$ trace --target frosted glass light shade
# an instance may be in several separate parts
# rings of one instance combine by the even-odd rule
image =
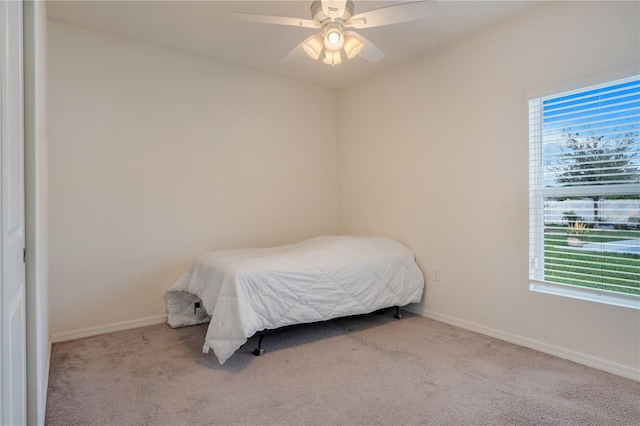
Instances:
[[[332,52],[336,52],[340,50],[343,46],[345,41],[342,32],[337,28],[330,28],[326,33],[324,40],[324,45],[325,49]]]
[[[309,39],[303,44],[303,48],[307,54],[309,56],[313,59],[318,59],[322,53],[323,45],[323,38],[321,33],[315,35]]]
[[[323,62],[326,64],[333,65],[340,64],[342,61],[341,55],[339,51],[332,52],[332,51],[325,50]]]
[[[344,48],[347,58],[351,59],[357,55],[361,51],[364,46],[363,43],[358,40],[355,36],[351,35],[344,35]]]

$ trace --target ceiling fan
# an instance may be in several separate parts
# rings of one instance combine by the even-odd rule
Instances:
[[[345,31],[346,28],[363,29],[406,22],[424,18],[435,13],[435,1],[418,1],[385,7],[354,15],[354,2],[350,0],[315,0],[310,6],[312,20],[307,19],[238,12],[232,12],[231,17],[238,20],[261,23],[320,29],[321,31],[306,39],[287,54],[281,61],[290,62],[296,59],[305,52],[313,59],[323,58],[323,62],[332,66],[342,62],[342,51],[349,59],[358,55],[370,62],[377,62],[386,55],[370,41],[358,33],[351,31]]]

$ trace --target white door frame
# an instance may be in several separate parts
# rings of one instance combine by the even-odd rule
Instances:
[[[47,169],[46,106],[46,74],[47,22],[45,1],[23,1],[24,33],[23,47],[24,55],[24,134],[25,174],[26,266],[26,306],[27,342],[27,424],[32,425],[44,425],[45,416],[51,345],[49,337],[48,304],[48,241],[47,212],[48,198]]]

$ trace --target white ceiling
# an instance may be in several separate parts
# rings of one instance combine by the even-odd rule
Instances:
[[[232,20],[229,16],[231,12],[248,12],[311,19],[309,8],[312,0],[300,1],[187,1],[183,0],[171,1],[148,0],[140,1],[58,1],[47,0],[47,11],[49,19],[120,37],[302,81],[326,88],[339,89],[378,73],[456,40],[527,12],[540,3],[533,1],[438,1],[438,11],[436,15],[422,20],[358,31],[378,46],[387,55],[383,60],[372,64],[359,57],[348,60],[334,67],[313,60],[305,55],[293,63],[279,62],[290,50],[316,31],[312,29],[253,23]],[[408,1],[385,1],[355,0],[355,14]]]

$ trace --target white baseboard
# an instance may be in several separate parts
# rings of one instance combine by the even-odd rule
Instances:
[[[552,355],[636,381],[640,381],[640,369],[636,369],[556,346],[474,323],[423,309],[416,305],[410,305],[402,308],[411,313],[465,329]],[[167,321],[167,314],[143,318],[60,333],[56,333],[51,336],[51,343],[55,343],[119,331],[164,323]],[[49,349],[49,358],[52,353]]]
[[[416,305],[411,305],[403,308],[405,310],[412,313],[438,321],[485,335],[543,352],[554,356],[594,368],[636,381],[640,381],[640,369],[636,369],[623,365],[600,359],[595,357],[524,337],[463,320],[423,309]]]
[[[137,319],[99,326],[52,334],[51,339],[52,343],[56,343],[66,341],[119,331],[159,324],[167,322],[167,315],[165,314]]]

